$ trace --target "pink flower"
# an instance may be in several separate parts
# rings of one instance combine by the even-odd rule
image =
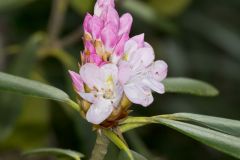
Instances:
[[[117,121],[127,116],[128,112],[128,107],[133,103],[145,106],[150,105],[153,101],[152,90],[162,95],[165,91],[164,86],[161,81],[166,78],[168,65],[164,61],[160,60],[154,62],[155,56],[154,51],[150,44],[144,41],[144,34],[138,35],[129,39],[129,35],[133,19],[131,15],[127,13],[120,17],[114,7],[115,7],[114,0],[97,0],[94,10],[94,15],[87,14],[83,23],[84,29],[84,50],[81,54],[82,65],[80,69],[80,73],[69,71],[73,84],[75,90],[82,100],[82,110],[88,122],[99,125],[110,127],[115,126]]]
[[[119,80],[123,86],[124,92],[131,102],[145,106],[150,105],[153,101],[152,90],[160,94],[164,94],[164,87],[161,81],[166,78],[167,72],[167,64],[163,61],[158,61],[154,62],[155,57],[154,52],[152,48],[148,43],[144,42],[144,35],[142,34],[134,37],[127,41],[125,45],[123,58],[119,63]]]
[[[84,29],[84,40],[85,46],[91,43],[94,48],[94,50],[90,48],[86,47],[83,55],[84,63],[92,62],[86,57],[91,57],[93,54],[96,58],[96,54],[101,60],[101,62],[95,64],[100,65],[107,62],[107,63],[117,59],[123,54],[123,50],[125,42],[129,39],[129,35],[133,19],[131,15],[127,13],[120,18],[115,8],[114,0],[98,0],[95,6],[94,15],[87,14],[83,23]]]

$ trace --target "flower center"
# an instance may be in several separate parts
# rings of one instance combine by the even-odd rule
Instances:
[[[124,61],[128,61],[129,59],[129,55],[126,53],[125,53],[122,58]]]
[[[112,90],[108,89],[109,90],[105,90],[103,96],[104,98],[109,99],[113,99],[114,98],[114,94]]]
[[[114,97],[114,84],[112,76],[108,76],[106,80],[106,89],[104,89],[103,93],[103,97],[107,99],[113,99]]]

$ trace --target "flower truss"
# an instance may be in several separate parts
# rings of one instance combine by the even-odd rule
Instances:
[[[97,125],[101,125],[105,127],[113,127],[121,119],[126,117],[129,113],[128,109],[132,103],[141,105],[145,107],[150,105],[153,101],[152,90],[162,95],[165,91],[164,86],[161,81],[166,78],[167,72],[167,64],[161,60],[154,61],[155,57],[154,51],[151,45],[144,41],[144,33],[133,37],[129,36],[133,20],[131,14],[127,13],[120,17],[115,8],[114,0],[98,0],[95,5],[94,11],[94,15],[87,14],[83,23],[84,29],[84,50],[81,54],[80,70],[78,74],[70,70],[70,73],[73,83],[74,88],[79,96],[80,101],[84,117],[91,123]]]

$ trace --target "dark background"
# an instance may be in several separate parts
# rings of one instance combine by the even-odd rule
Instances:
[[[155,95],[155,103],[148,108],[133,106],[133,115],[144,116],[182,112],[188,112],[236,119],[240,120],[240,18],[240,0],[235,0],[119,0],[116,5],[120,13],[129,12],[134,16],[132,35],[144,32],[146,36],[146,41],[153,45],[157,57],[166,61],[169,66],[169,77],[189,77],[199,79],[211,83],[220,90],[220,96],[213,98],[197,97],[189,95],[179,95],[175,94]],[[77,62],[79,58],[79,53],[83,48],[81,40],[81,25],[86,12],[92,12],[94,0],[69,0],[66,12],[61,14],[66,16],[61,29],[58,38],[51,35],[52,21],[50,17],[53,2],[49,0],[0,0],[0,70],[9,73],[33,79],[47,83],[62,89],[75,98],[67,71],[69,69],[77,71]],[[79,151],[88,156],[94,143],[95,138],[90,125],[80,118],[78,114],[62,104],[45,100],[26,97],[8,93],[0,93],[0,160],[18,160],[22,151],[43,147],[55,147],[68,148]],[[138,129],[125,135],[130,147],[152,160],[233,160],[233,158],[216,151],[166,127],[152,125]],[[117,158],[118,150],[112,145],[106,158],[109,160]],[[41,158],[32,157],[33,160]]]

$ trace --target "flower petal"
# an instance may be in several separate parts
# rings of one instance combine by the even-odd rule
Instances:
[[[129,39],[129,35],[127,34],[123,34],[119,41],[117,43],[114,49],[114,55],[119,56],[117,57],[121,57],[124,53],[124,46],[128,39]]]
[[[125,33],[127,33],[129,35],[131,28],[133,20],[133,19],[131,15],[132,14],[127,13],[123,15],[122,16],[120,19],[120,24],[119,33],[117,34],[121,35]]]
[[[106,64],[102,66],[101,69],[101,75],[102,73],[105,79],[105,82],[111,75],[112,81],[113,79],[114,84],[116,84],[118,80],[118,67],[114,64]]]
[[[130,79],[132,71],[131,72],[131,68],[130,66],[127,62],[123,61],[119,63],[119,71],[118,75],[119,79],[119,82],[123,85]]]
[[[131,39],[129,39],[125,44],[124,49],[124,53],[125,53],[127,57],[125,57],[125,60],[127,60],[131,59],[132,54],[138,49],[138,45],[137,42]]]
[[[114,5],[114,0],[98,0],[97,3],[101,6],[110,6],[114,7],[115,3]]]
[[[117,108],[118,107],[121,100],[123,96],[123,88],[121,84],[117,83],[115,87],[115,92],[114,90],[115,97],[116,98],[112,99],[113,104],[112,102],[113,107]]]
[[[101,34],[101,32],[103,28],[104,24],[102,19],[94,15],[91,20],[90,20],[88,24],[88,28],[89,28],[92,35],[93,39],[99,39]]]
[[[133,70],[139,71],[142,70],[142,71],[146,69],[143,69],[147,67],[152,63],[153,63],[153,62],[155,58],[154,52],[152,48],[146,47],[145,48],[141,48],[135,51],[134,55],[133,53],[131,59],[129,61],[130,65],[132,66]]]
[[[153,62],[155,58],[155,56],[153,48],[147,47],[146,48],[142,48],[137,51],[140,56],[141,54],[141,59],[144,65],[145,66],[149,66],[152,62],[153,64]]]
[[[95,124],[99,124],[101,123],[108,118],[111,114],[113,110],[113,107],[110,100],[103,99],[99,99],[99,100],[95,102],[97,103],[92,104],[87,113],[86,116],[87,121],[92,123]]]
[[[101,58],[96,54],[91,54],[90,57],[90,62],[93,63],[94,63],[98,66],[100,66],[103,61],[102,58]]]
[[[91,56],[91,54],[96,54],[96,52],[95,48],[91,42],[90,41],[86,41],[84,45],[85,47],[85,51],[89,52]]]
[[[92,93],[78,92],[79,95],[85,100],[91,103],[94,103],[96,100],[96,98],[93,93]]]
[[[86,15],[83,23],[84,31],[89,33],[90,31],[90,27],[89,29],[88,25],[92,18],[92,14],[91,16],[88,12]]]
[[[95,64],[89,63],[87,63],[81,67],[80,70],[80,75],[82,78],[85,84],[87,84],[88,87],[92,89],[95,87],[98,88],[98,89],[103,87],[104,83],[103,84],[104,80],[102,74],[101,76],[100,68]]]
[[[94,15],[99,16],[101,15],[104,8],[104,7],[99,6],[99,5],[97,2],[94,7]]]
[[[142,82],[148,87],[152,89],[154,91],[160,94],[164,94],[165,93],[165,89],[164,85],[160,82],[157,81],[153,79],[144,79]]]
[[[166,78],[168,69],[168,65],[163,61],[161,60],[157,60],[159,61],[155,61],[151,67],[151,72],[154,79],[158,81],[161,81]]]
[[[124,91],[126,95],[130,101],[136,104],[139,104],[145,107],[149,106],[153,101],[153,97],[151,93],[151,90],[148,88],[143,86],[143,85],[135,83],[130,83],[132,84],[128,84],[124,86]]]
[[[144,47],[144,35],[145,37],[144,33],[137,35],[131,38],[133,40],[136,42],[137,42],[139,48],[142,47]]]
[[[102,14],[103,10],[109,6],[113,7],[114,9],[115,5],[114,0],[98,0],[95,5],[94,10],[94,14],[98,16],[100,16]]]
[[[115,8],[111,7],[107,7],[107,8],[103,10],[102,15],[99,17],[103,18],[101,19],[104,20],[104,24],[106,25],[110,24],[113,25],[116,32],[119,30],[120,21],[118,13]]]
[[[71,77],[73,84],[73,85],[77,92],[83,92],[84,90],[83,81],[79,74],[75,72],[71,71],[69,71],[69,73]]]
[[[105,47],[107,51],[111,52],[114,48],[116,44],[118,41],[118,37],[116,31],[115,33],[115,29],[113,25],[109,24],[102,30],[101,34],[101,38]]]

